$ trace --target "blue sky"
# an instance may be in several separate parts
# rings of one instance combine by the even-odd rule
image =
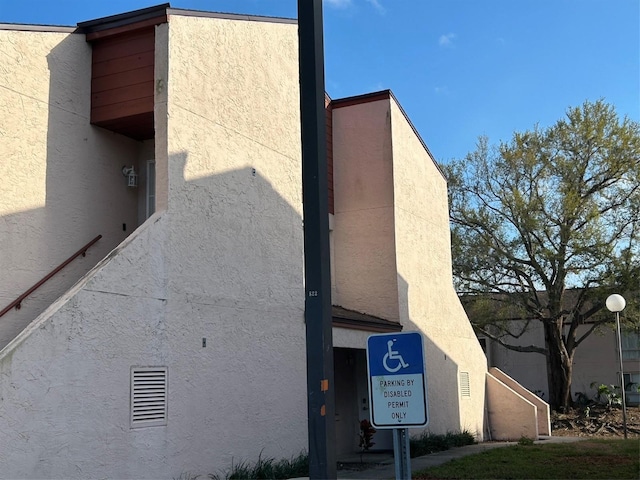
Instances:
[[[640,2],[636,0],[324,0],[326,90],[332,98],[340,98],[388,88],[392,90],[438,161],[460,158],[474,149],[479,135],[487,135],[493,144],[510,139],[513,132],[551,125],[563,116],[567,108],[602,98],[615,106],[619,114],[640,121]],[[0,0],[0,23],[71,25],[84,21],[159,4],[163,0]],[[296,18],[297,0],[173,0],[170,6],[178,8]]]

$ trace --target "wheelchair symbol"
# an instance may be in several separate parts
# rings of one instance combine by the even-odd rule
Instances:
[[[402,368],[406,368],[410,365],[405,362],[403,358],[398,351],[393,350],[393,344],[396,340],[395,339],[387,341],[388,348],[388,352],[384,355],[383,360],[383,365],[386,370],[391,373],[394,373],[398,371]],[[398,362],[392,367],[389,366],[389,360],[394,360]]]

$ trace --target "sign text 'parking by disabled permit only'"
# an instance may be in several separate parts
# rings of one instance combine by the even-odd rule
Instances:
[[[428,414],[423,339],[419,332],[402,332],[402,333],[370,335],[367,341],[367,360],[369,380],[369,391],[371,411],[371,423],[376,428],[388,429],[425,426],[428,422]]]

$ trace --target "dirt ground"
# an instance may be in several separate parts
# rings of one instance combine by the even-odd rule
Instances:
[[[622,409],[618,406],[609,407],[602,405],[590,405],[592,406],[573,409],[566,413],[551,413],[551,420],[552,436],[599,437],[618,437],[622,438],[624,434]],[[640,438],[640,406],[627,407],[627,433],[629,438]]]

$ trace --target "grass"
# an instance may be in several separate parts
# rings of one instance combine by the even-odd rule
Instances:
[[[637,439],[620,440],[595,439],[571,443],[544,444],[526,445],[522,444],[494,449],[449,462],[440,466],[418,471],[413,473],[413,479],[531,479],[636,479],[640,478],[640,445]]]
[[[410,455],[412,458],[436,452],[448,450],[448,449],[476,443],[475,438],[469,431],[465,430],[461,432],[449,432],[443,435],[424,432],[420,435],[410,439]]]
[[[276,460],[272,458],[263,458],[260,454],[256,463],[242,462],[232,465],[231,469],[221,475],[217,474],[209,475],[210,480],[247,480],[251,479],[268,480],[277,480],[298,477],[304,477],[309,475],[309,465],[308,454],[302,451],[298,456],[288,459]]]

